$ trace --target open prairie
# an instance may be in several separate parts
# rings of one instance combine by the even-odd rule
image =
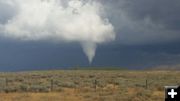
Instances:
[[[138,71],[116,70],[60,70],[58,71],[44,71],[24,72],[0,73],[0,101],[164,101],[164,86],[171,85],[180,85],[180,71]]]

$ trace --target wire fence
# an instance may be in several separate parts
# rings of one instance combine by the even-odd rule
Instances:
[[[90,89],[96,92],[98,89],[102,89],[108,86],[109,85],[111,85],[112,90],[117,87],[122,87],[121,84],[127,86],[132,86],[141,87],[145,89],[151,88],[149,87],[153,84],[152,80],[151,82],[146,79],[145,78],[144,82],[138,82],[140,83],[130,80],[126,80],[126,82],[122,80],[121,82],[116,82],[118,81],[114,80],[113,79],[107,82],[103,82],[102,80],[95,79],[91,79],[93,80],[86,82],[88,81],[62,81],[54,79],[45,80],[45,81],[37,79],[18,79],[0,78],[0,92],[7,92],[5,93],[14,92],[59,92],[63,90],[63,88],[81,89],[86,88],[90,88]],[[131,83],[134,82],[133,84]]]

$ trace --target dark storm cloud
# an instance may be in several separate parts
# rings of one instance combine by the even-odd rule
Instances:
[[[176,41],[180,39],[180,10],[180,1],[178,0],[105,0],[100,0],[106,5],[106,9],[108,13],[108,16],[110,20],[113,24],[115,28],[117,34],[117,38],[118,42],[128,44],[143,44],[169,42]]]
[[[146,0],[131,0],[130,2],[126,1],[128,2],[126,5],[127,8],[125,8],[127,12],[128,12],[132,13],[129,15],[136,20],[140,20],[146,18],[144,17],[148,17],[154,22],[162,24],[168,29],[175,29],[179,30],[180,28],[179,23],[180,25],[180,1],[178,0]]]
[[[63,67],[86,66],[113,66],[122,67],[137,68],[150,67],[158,65],[179,64],[180,60],[180,46],[179,48],[180,40],[180,0],[94,0],[101,2],[105,9],[105,13],[101,12],[101,17],[107,17],[109,21],[113,26],[115,30],[116,34],[116,41],[97,47],[97,54],[91,65],[89,64],[82,52],[81,48],[78,44],[74,43],[69,44],[61,43],[55,44],[46,40],[45,42],[37,41],[31,41],[23,42],[15,40],[8,39],[4,39],[4,37],[0,37],[0,70],[11,70],[46,69],[54,69]],[[11,6],[1,3],[4,0],[0,0],[0,24],[7,23],[10,18],[17,13],[15,9]],[[63,5],[62,6],[66,8],[68,5],[67,1],[63,0]],[[84,29],[81,26],[80,29]],[[90,0],[83,0],[88,1]],[[1,24],[0,29],[1,31]],[[89,15],[86,16],[89,17]]]

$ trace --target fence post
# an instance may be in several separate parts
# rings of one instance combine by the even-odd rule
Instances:
[[[8,80],[9,79],[5,78],[5,86],[8,87]]]
[[[145,86],[147,90],[148,88],[148,80],[146,78],[146,86]]]
[[[54,90],[53,86],[54,88],[54,82],[52,78],[51,83],[51,90],[52,92]]]
[[[95,78],[94,84],[94,88],[96,93],[97,87],[97,80]]]

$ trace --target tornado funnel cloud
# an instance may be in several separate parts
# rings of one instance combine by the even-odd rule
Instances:
[[[24,41],[28,41],[49,40],[56,41],[60,43],[62,42],[66,42],[70,43],[77,42],[82,45],[82,48],[88,59],[91,64],[96,53],[97,44],[105,43],[111,41],[115,39],[114,27],[113,26],[106,17],[106,12],[104,9],[103,5],[99,2],[95,0],[66,0],[68,1],[62,0],[6,0],[0,0],[0,5],[5,10],[0,10],[0,15],[3,14],[7,17],[0,17],[0,34],[1,36],[19,40]],[[4,11],[9,11],[5,14]]]
[[[85,43],[87,44],[83,44],[82,47],[84,52],[88,58],[90,64],[91,63],[92,63],[94,57],[96,53],[96,44],[92,43]]]

